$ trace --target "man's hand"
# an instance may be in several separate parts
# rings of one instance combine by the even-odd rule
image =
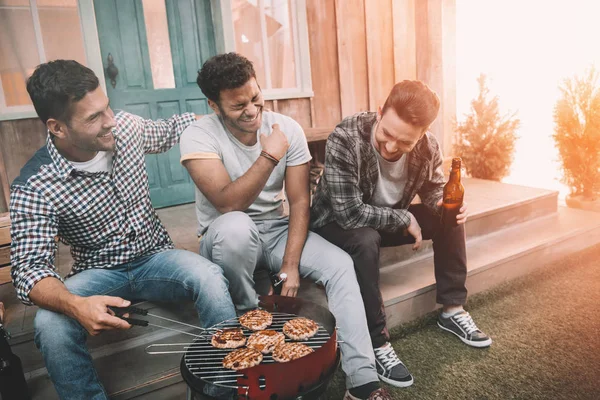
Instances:
[[[290,264],[286,265],[284,264],[281,269],[279,274],[286,273],[287,277],[283,284],[281,294],[282,296],[296,297],[299,289],[300,283],[300,278],[298,269],[298,265],[294,265]]]
[[[3,323],[4,319],[4,316],[5,310],[4,306],[2,302],[0,302],[0,323]]]
[[[286,135],[280,130],[279,124],[275,124],[271,127],[273,128],[271,135],[260,134],[260,139],[261,145],[263,150],[280,161],[286,153],[289,146]]]
[[[409,213],[411,220],[409,227],[407,228],[407,232],[415,238],[415,242],[413,245],[412,249],[416,251],[420,248],[422,241],[422,235],[421,228],[413,214],[409,212]]]
[[[128,329],[132,326],[122,319],[116,316],[107,306],[120,307],[126,307],[130,305],[130,302],[119,297],[107,296],[92,296],[88,297],[80,297],[74,313],[75,319],[85,328],[90,335],[95,336],[106,330],[119,329]]]
[[[463,203],[456,217],[457,219],[457,224],[465,224],[469,214],[468,213],[467,203],[463,201]],[[440,199],[437,204],[438,207],[441,207],[443,203],[443,199]]]

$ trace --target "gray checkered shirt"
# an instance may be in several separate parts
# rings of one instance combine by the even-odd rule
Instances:
[[[378,161],[371,142],[371,132],[376,119],[376,112],[362,112],[344,119],[334,130],[328,138],[326,145],[324,174],[319,183],[313,199],[311,214],[311,228],[316,229],[334,221],[344,229],[353,229],[363,227],[370,227],[385,232],[397,232],[407,228],[410,223],[410,216],[407,210],[417,193],[423,204],[438,215],[441,210],[436,204],[442,197],[445,181],[442,169],[443,159],[439,144],[434,136],[429,132],[419,141],[411,152],[407,154],[408,177],[401,200],[392,208],[369,205],[376,186],[378,175]]]
[[[54,265],[57,246],[56,237],[70,246],[74,262],[70,275],[92,268],[107,268],[128,262],[142,256],[173,248],[173,244],[150,202],[148,179],[144,154],[165,152],[177,143],[183,130],[196,119],[193,114],[185,114],[165,120],[152,121],[120,111],[115,117],[117,124],[113,132],[116,140],[112,172],[100,172],[94,173],[78,170],[59,153],[49,135],[46,144],[29,160],[11,186],[10,216],[11,220],[11,276],[19,298],[24,303],[30,305],[29,293],[36,283],[46,277],[60,278]]]

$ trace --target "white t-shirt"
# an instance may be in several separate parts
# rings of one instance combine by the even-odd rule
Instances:
[[[285,216],[283,204],[284,195],[283,190],[286,167],[300,165],[310,161],[311,157],[305,135],[300,125],[291,118],[274,112],[263,112],[261,128],[257,131],[257,143],[252,146],[246,146],[238,140],[228,131],[219,117],[215,114],[204,117],[191,125],[183,132],[180,143],[181,162],[191,159],[204,159],[217,158],[221,160],[230,177],[232,182],[243,176],[259,157],[262,150],[258,136],[259,133],[272,134],[272,124],[279,124],[282,132],[286,135],[289,145],[287,152],[272,172],[264,188],[256,199],[245,212],[254,220],[276,219]],[[196,202],[196,213],[199,224],[198,234],[202,234],[210,224],[221,214],[196,186],[195,194]]]
[[[84,162],[78,162],[70,161],[73,166],[77,169],[93,173],[100,172],[105,172],[112,173],[112,167],[113,153],[111,152],[99,151],[96,156],[92,159],[88,161]]]
[[[378,164],[378,180],[371,199],[369,203],[374,206],[391,208],[397,204],[402,198],[407,179],[406,160],[406,154],[403,154],[399,160],[392,162],[386,160],[380,155],[375,146],[374,142],[374,138],[372,135],[372,144],[373,150],[377,156]]]

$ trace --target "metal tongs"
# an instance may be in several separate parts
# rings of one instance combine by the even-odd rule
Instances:
[[[112,310],[115,316],[122,319],[132,325],[146,327],[151,326],[176,332],[187,335],[205,339],[211,339],[204,335],[200,335],[162,325],[154,324],[144,319],[132,318],[124,315],[130,315],[134,314],[143,316],[147,316],[170,322],[199,330],[205,333],[211,333],[211,331],[215,331],[215,329],[207,329],[168,318],[147,312],[147,310],[132,306],[126,307],[117,307],[109,306],[110,310]]]

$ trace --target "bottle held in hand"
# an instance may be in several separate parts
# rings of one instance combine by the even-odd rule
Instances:
[[[456,217],[459,213],[463,203],[464,197],[464,188],[461,182],[461,169],[462,159],[457,157],[452,159],[452,165],[449,179],[443,190],[442,219],[442,225],[446,228],[456,227],[458,225]]]

